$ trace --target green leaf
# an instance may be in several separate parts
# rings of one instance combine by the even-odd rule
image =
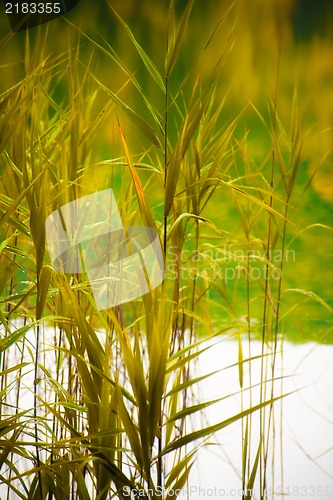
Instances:
[[[168,40],[168,48],[165,63],[165,72],[167,77],[171,74],[178,56],[186,31],[189,19],[193,6],[195,0],[189,0],[187,4],[179,24],[176,36]],[[171,7],[174,8],[173,1]]]
[[[147,122],[123,101],[110,89],[103,84],[93,75],[91,75],[93,78],[100,86],[111,98],[114,102],[120,109],[132,122],[138,129],[151,143],[160,148],[162,148],[161,142],[157,136],[153,128]]]
[[[43,266],[39,278],[37,293],[36,314],[36,318],[39,319],[42,317],[45,304],[47,297],[50,281],[52,276],[53,270],[50,266]]]
[[[34,185],[35,183],[39,181],[40,177],[44,174],[44,170],[41,170],[41,171],[35,178],[20,194],[13,202],[9,209],[1,216],[0,221],[0,227],[5,224],[9,221],[22,200],[31,189]]]
[[[302,289],[287,289],[283,291],[286,292],[294,292],[299,293],[315,300],[319,303],[331,313],[333,313],[333,310],[326,301],[325,301],[319,296],[313,292],[308,290]]]
[[[182,447],[199,439],[204,438],[211,435],[220,430],[232,424],[238,420],[243,418],[263,408],[268,405],[272,405],[276,401],[293,393],[291,392],[284,395],[276,397],[241,412],[223,421],[218,423],[188,434],[174,441],[164,448],[163,455]]]
[[[173,467],[167,477],[167,479],[165,483],[165,488],[169,488],[172,484],[172,483],[178,479],[180,475],[184,468],[190,469],[189,464],[192,460],[195,454],[195,450],[194,452],[188,454]],[[176,489],[175,487],[172,489]]]
[[[139,435],[138,430],[134,424],[133,420],[129,414],[124,404],[122,395],[120,391],[118,386],[116,386],[117,393],[119,405],[119,414],[125,430],[127,436],[130,442],[132,451],[135,455],[137,461],[140,468],[144,468],[144,462],[141,444]]]
[[[161,89],[165,93],[165,86],[162,78],[158,70],[153,62],[148,55],[137,41],[133,33],[129,27],[123,19],[119,15],[111,5],[109,4],[111,8],[118,20],[121,24],[125,30],[128,36],[132,42],[141,58],[146,68],[151,76]]]
[[[261,435],[259,442],[258,448],[256,456],[251,473],[248,484],[247,483],[246,491],[250,491],[249,492],[253,491],[254,484],[257,474],[258,467],[262,443],[262,437]],[[252,494],[248,492],[244,500],[251,500],[252,496]]]

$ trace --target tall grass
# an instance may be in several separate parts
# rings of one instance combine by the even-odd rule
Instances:
[[[134,48],[145,78],[156,87],[159,98],[152,101],[145,92],[137,74],[108,40],[89,35],[69,23],[76,34],[67,51],[51,58],[46,53],[47,27],[41,27],[33,36],[26,32],[22,80],[1,95],[1,237],[0,278],[1,300],[1,482],[6,488],[6,498],[39,499],[79,498],[84,499],[127,498],[130,492],[140,491],[147,498],[174,498],[186,484],[199,449],[216,431],[242,420],[242,488],[251,489],[259,476],[261,498],[265,498],[266,472],[271,452],[275,405],[281,400],[281,388],[276,386],[275,359],[280,348],[283,259],[278,270],[270,252],[280,248],[284,256],[295,180],[303,158],[303,141],[298,119],[296,93],[293,102],[290,138],[279,118],[277,99],[273,102],[270,120],[252,106],[271,139],[271,148],[258,166],[249,155],[247,132],[240,137],[238,126],[242,115],[226,121],[224,112],[227,96],[221,96],[220,87],[223,67],[236,37],[232,29],[207,76],[206,55],[236,7],[231,3],[208,34],[198,61],[205,67],[202,78],[197,66],[179,82],[175,72],[187,33],[194,0],[190,0],[178,19],[173,0],[169,4],[163,72],[154,62],[123,18],[114,10],[114,18]],[[165,257],[165,278],[163,284],[138,300],[102,311],[97,310],[86,275],[66,275],[51,268],[46,245],[45,220],[51,212],[74,199],[107,187],[114,189],[124,225],[144,225],[157,229]],[[239,389],[243,403],[238,413],[209,426],[193,424],[192,418],[216,401],[196,400],[196,386],[210,375],[196,376],[195,367],[200,354],[231,335],[238,340]],[[245,250],[237,264],[246,277],[246,301],[245,322],[238,317],[225,282],[225,264],[237,248]],[[260,400],[252,397],[251,340],[258,327],[253,321],[252,301],[260,302],[262,339]],[[222,218],[218,224],[208,216],[209,207],[220,206],[221,199],[232,200],[240,215],[242,234],[226,232]],[[94,149],[94,141],[104,126],[111,122],[114,158],[100,160]],[[124,76],[117,89],[101,77],[94,60],[100,57]],[[259,248],[265,274],[258,290],[251,280],[251,254]],[[257,441],[253,436],[253,412],[260,412],[260,435]],[[224,310],[217,326],[211,313],[216,308]],[[139,133],[142,150],[131,150]],[[280,272],[278,281],[271,278],[273,270]],[[88,58],[82,51],[86,43],[90,49]]]

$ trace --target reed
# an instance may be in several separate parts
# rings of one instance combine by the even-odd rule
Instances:
[[[283,256],[287,247],[296,177],[305,157],[305,142],[298,116],[297,93],[293,99],[290,134],[279,119],[277,96],[271,106],[271,117],[266,118],[253,104],[231,119],[226,119],[227,95],[221,97],[223,70],[234,43],[236,3],[223,10],[203,44],[196,63],[180,81],[175,71],[181,58],[195,1],[189,0],[181,15],[177,16],[174,1],[169,1],[164,65],[155,63],[124,18],[111,7],[115,22],[131,46],[140,66],[140,73],[135,71],[107,39],[90,35],[68,21],[69,49],[52,56],[47,55],[47,27],[42,26],[33,34],[25,33],[23,78],[3,93],[0,99],[1,195],[0,199],[1,381],[0,478],[8,499],[88,499],[127,498],[139,491],[146,498],[172,498],[186,485],[198,451],[219,430],[238,421],[242,421],[242,488],[246,492],[259,480],[261,498],[265,498],[266,473],[272,450],[274,415],[282,400],[283,388],[275,371],[275,359],[283,341],[281,335],[283,258],[277,266],[271,253],[279,249]],[[64,274],[52,268],[46,246],[45,221],[49,214],[66,203],[109,186],[114,190],[124,226],[143,225],[157,230],[165,259],[164,283],[138,300],[101,311],[96,307],[87,275]],[[203,352],[227,338],[237,338],[239,387],[243,402],[238,413],[213,425],[195,424],[206,408],[217,401],[197,400],[197,388],[213,374],[196,375],[196,361]],[[240,133],[240,125],[249,108],[263,126],[270,143],[259,164],[251,157],[247,132]],[[241,322],[225,279],[225,263],[231,257],[237,262],[237,272],[245,274],[246,320]],[[260,394],[259,402],[252,396],[255,383],[251,374],[251,339],[260,331],[262,340]],[[241,231],[230,232],[213,209],[221,206],[221,199],[233,204],[239,215]],[[94,145],[104,128],[111,130],[113,158],[102,159]],[[205,58],[226,25],[230,31],[209,70]],[[95,60],[101,58],[120,75],[118,88],[103,77]],[[251,258],[258,249],[265,279],[252,283]],[[253,437],[254,413],[260,414],[260,437]],[[145,92],[144,81],[154,86],[154,100]],[[240,259],[233,258],[237,249],[243,250]],[[217,322],[213,310],[222,311]],[[260,310],[259,324],[252,322]],[[279,280],[272,279],[272,272],[279,273]]]

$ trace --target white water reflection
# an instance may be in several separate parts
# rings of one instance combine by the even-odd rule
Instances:
[[[311,344],[295,345],[284,341],[283,354],[276,357],[274,395],[296,391],[274,405],[274,454],[270,448],[267,476],[267,499],[280,499],[281,495],[295,499],[333,499],[333,346]],[[192,469],[188,485],[181,492],[179,499],[202,500],[209,498],[241,498],[242,431],[240,420],[218,432],[206,447],[202,448]],[[227,396],[224,400],[206,409],[203,416],[204,424],[210,425],[226,419],[240,412],[241,400],[239,392],[238,342],[221,338],[199,358],[195,376],[224,369],[201,383],[200,389],[194,396],[197,402],[207,401]],[[31,342],[30,355],[25,356],[29,364],[22,378],[20,408],[28,408],[32,406],[34,334],[30,331],[26,338],[27,345]],[[251,362],[252,387],[259,383],[261,376],[261,342],[251,341],[251,358],[259,357]],[[252,464],[256,451],[260,430],[259,412],[252,416],[251,445]],[[54,341],[53,335],[45,345],[48,359],[42,359],[47,365],[52,357],[57,357],[52,347]],[[251,391],[252,405],[260,403],[258,386]],[[244,389],[249,385],[248,363],[244,363]],[[250,404],[250,391],[245,391],[243,395],[243,407],[248,408]],[[7,498],[7,486],[0,483],[0,498]],[[249,357],[247,341],[243,340],[244,358]],[[254,484],[255,498],[259,498],[259,480]],[[267,355],[268,371],[273,357]],[[194,424],[197,429],[203,424],[197,420]],[[20,498],[11,493],[10,499]],[[271,457],[274,457],[274,467],[271,466]],[[280,411],[282,411],[282,437]],[[274,482],[271,476],[274,468]],[[268,389],[267,398],[271,395]],[[283,464],[281,468],[281,455]]]
[[[297,391],[283,399],[282,407],[277,401],[274,414],[275,427],[274,464],[274,480],[272,480],[272,468],[270,463],[267,474],[267,486],[268,498],[281,498],[281,495],[295,499],[333,499],[333,346],[311,344],[295,345],[285,342],[283,348],[283,356],[277,357],[275,374],[278,378],[283,372],[282,393]],[[192,471],[188,488],[191,500],[209,498],[241,498],[242,489],[241,476],[241,423],[239,422],[218,432],[214,440],[220,446],[209,446],[201,450],[198,460]],[[202,356],[198,368],[201,373],[208,373],[237,362],[238,356],[237,341],[221,341]],[[207,400],[236,392],[239,387],[237,367],[218,373],[203,383],[201,394]],[[240,411],[240,396],[235,396],[215,405],[206,411],[206,417],[209,424],[218,422]],[[260,427],[259,412],[252,418],[253,442],[257,443]],[[260,381],[260,360],[252,361],[252,385]],[[251,354],[254,356],[261,353],[261,343],[251,341]],[[255,498],[259,498],[259,481],[254,484]],[[280,383],[276,382],[274,391],[277,396],[281,390]],[[258,403],[259,389],[253,393],[254,401]],[[281,406],[283,430],[281,440],[280,413]],[[280,465],[282,446],[283,472]],[[253,446],[253,456],[257,449]]]

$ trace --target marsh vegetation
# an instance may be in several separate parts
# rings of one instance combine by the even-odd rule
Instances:
[[[240,485],[249,500],[254,484],[258,484],[257,498],[267,498],[267,476],[279,427],[274,424],[285,397],[282,372],[275,367],[285,341],[332,343],[331,259],[332,243],[331,124],[332,38],[323,24],[321,33],[298,32],[301,18],[295,2],[206,2],[147,1],[137,2],[84,3],[67,16],[24,32],[12,33],[2,18],[0,125],[0,260],[1,322],[0,357],[1,381],[0,477],[2,499],[93,499],[124,498],[139,491],[148,498],[174,498],[187,483],[199,450],[219,431],[240,421],[241,473]],[[164,256],[164,283],[139,299],[104,310],[97,309],[86,273],[66,274],[54,269],[48,253],[45,222],[50,213],[79,198],[109,188],[113,190],[124,227],[147,226],[157,230]],[[205,412],[221,398],[208,399],[196,388],[210,383],[210,373],[196,373],[197,359],[225,339],[233,339],[237,348],[237,390],[241,402],[232,415],[219,414],[215,424],[205,422]],[[253,380],[252,364],[259,365],[260,380]],[[260,339],[260,353],[251,350],[251,342]]]

